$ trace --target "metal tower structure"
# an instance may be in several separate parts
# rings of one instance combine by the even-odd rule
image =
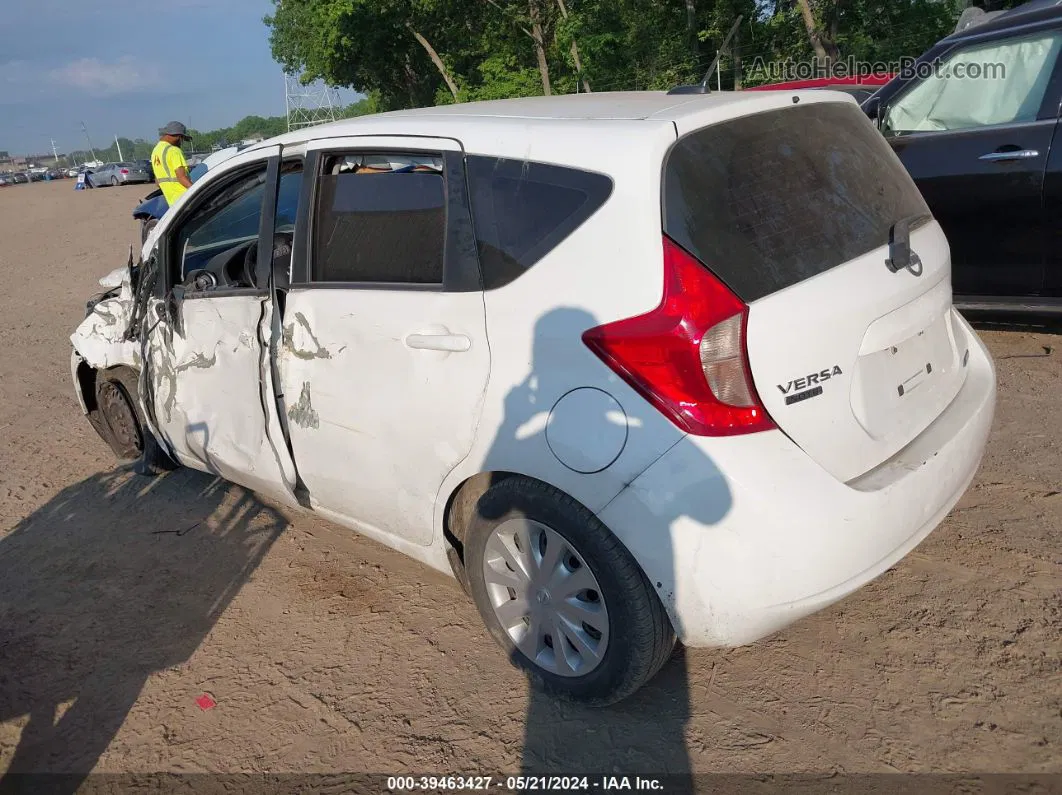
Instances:
[[[336,120],[340,104],[338,91],[319,80],[304,86],[297,75],[285,73],[285,90],[287,125],[288,131],[303,127],[310,126]]]

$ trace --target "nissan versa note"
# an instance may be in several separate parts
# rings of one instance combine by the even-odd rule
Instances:
[[[147,474],[182,465],[217,474],[292,507],[302,506],[457,577],[506,655],[550,694],[594,704],[618,702],[653,677],[679,640],[692,647],[748,644],[842,598],[894,565],[940,523],[974,478],[994,415],[995,371],[986,349],[952,305],[948,242],[904,168],[853,100],[840,92],[810,91],[725,94],[610,93],[483,102],[383,114],[296,131],[238,152],[199,179],[149,235],[139,256],[107,278],[73,336],[72,377],[86,418],[121,459]]]

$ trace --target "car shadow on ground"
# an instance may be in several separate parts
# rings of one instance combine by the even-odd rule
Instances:
[[[65,773],[49,781],[49,792],[75,792],[115,736],[151,674],[188,661],[287,525],[287,519],[240,487],[192,470],[179,470],[154,480],[118,470],[94,476],[67,488],[0,538],[0,722],[29,717],[12,756],[8,752],[0,793],[20,789],[23,773]]]

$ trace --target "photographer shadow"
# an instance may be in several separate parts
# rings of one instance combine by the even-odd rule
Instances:
[[[630,697],[611,707],[595,708],[559,701],[531,687],[521,768],[522,775],[631,775],[668,775],[674,787],[690,786],[692,771],[684,733],[691,712],[685,650],[679,644],[658,674]],[[552,406],[573,387],[565,372],[585,365],[587,351],[571,348],[585,330],[599,325],[593,315],[578,308],[559,308],[544,315],[536,322],[530,372],[524,381],[510,391],[505,400],[505,416],[486,461],[489,471],[504,471],[503,462],[551,455],[545,429]],[[626,502],[622,508],[630,526],[643,526],[650,532],[672,527],[685,517],[706,527],[705,532],[725,517],[731,508],[732,496],[724,475],[706,455],[685,456],[685,472],[677,475],[668,493]],[[653,449],[650,439],[644,445],[638,436],[658,426],[658,418],[648,416],[654,409],[644,401],[624,400],[627,434],[624,450]],[[662,531],[654,543],[664,570],[674,570],[676,563],[670,533]],[[615,416],[586,419],[594,427],[616,422]],[[610,633],[623,633],[623,626],[610,626]]]
[[[0,760],[0,791],[76,792],[117,734],[150,675],[188,661],[287,525],[286,519],[242,488],[193,470],[183,469],[149,480],[122,470],[99,474],[67,488],[0,538],[0,723],[28,717],[12,756]]]

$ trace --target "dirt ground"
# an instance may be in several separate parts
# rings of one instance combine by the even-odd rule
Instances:
[[[993,436],[977,482],[940,528],[901,564],[851,598],[756,645],[730,651],[680,651],[655,681],[628,702],[603,712],[556,706],[530,694],[522,676],[505,661],[454,582],[365,539],[309,515],[277,510],[240,488],[188,470],[150,481],[120,470],[80,413],[69,379],[69,339],[100,276],[123,264],[137,228],[129,212],[147,189],[131,186],[77,193],[67,181],[0,189],[0,771],[369,771],[383,773],[856,771],[1062,772],[1062,336],[1048,332],[983,330],[998,365],[1000,396]],[[211,710],[195,704],[204,692],[217,701]]]

